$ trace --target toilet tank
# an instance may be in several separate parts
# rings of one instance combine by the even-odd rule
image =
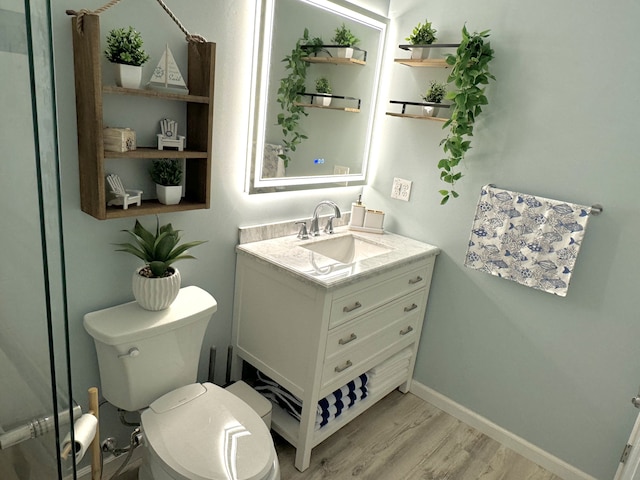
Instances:
[[[216,300],[208,293],[198,287],[190,286],[181,289],[176,299],[169,308],[159,311],[144,310],[135,301],[84,315],[84,328],[94,339],[99,365],[102,396],[115,406],[128,411],[135,411],[144,408],[161,396],[181,386],[195,382],[203,339],[209,321],[217,307]]]

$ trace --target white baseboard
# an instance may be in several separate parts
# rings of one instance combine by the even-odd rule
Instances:
[[[591,476],[507,430],[434,390],[412,379],[410,392],[422,399],[481,432],[542,467],[565,480],[597,480]]]

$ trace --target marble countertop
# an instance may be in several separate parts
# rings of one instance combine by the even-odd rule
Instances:
[[[238,245],[236,249],[238,254],[251,256],[275,268],[289,273],[304,281],[330,289],[341,287],[379,273],[391,267],[396,267],[411,263],[439,254],[440,248],[399,235],[387,232],[380,234],[349,230],[347,226],[336,228],[335,234],[325,234],[305,240],[298,239],[296,234]],[[316,243],[347,235],[352,235],[365,242],[384,247],[390,251],[349,263],[342,263],[305,248]]]

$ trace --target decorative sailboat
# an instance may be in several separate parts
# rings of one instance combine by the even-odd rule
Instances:
[[[150,89],[177,93],[188,94],[189,92],[183,77],[167,44],[161,59],[155,69],[147,86]]]

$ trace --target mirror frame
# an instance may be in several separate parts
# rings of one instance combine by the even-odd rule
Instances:
[[[388,22],[387,18],[346,1],[338,0],[298,0],[302,3],[334,13],[343,18],[360,23],[372,28],[379,30],[378,53],[375,59],[373,88],[368,97],[371,103],[371,111],[368,118],[365,144],[362,155],[362,167],[360,172],[340,175],[317,175],[269,178],[262,178],[262,162],[256,161],[263,158],[265,139],[270,67],[272,60],[272,29],[274,20],[275,0],[257,0],[256,5],[252,66],[250,105],[251,116],[249,122],[245,191],[251,194],[258,193],[300,190],[308,188],[326,188],[340,186],[352,186],[363,185],[366,181],[371,150],[373,129],[378,107],[378,97]]]

